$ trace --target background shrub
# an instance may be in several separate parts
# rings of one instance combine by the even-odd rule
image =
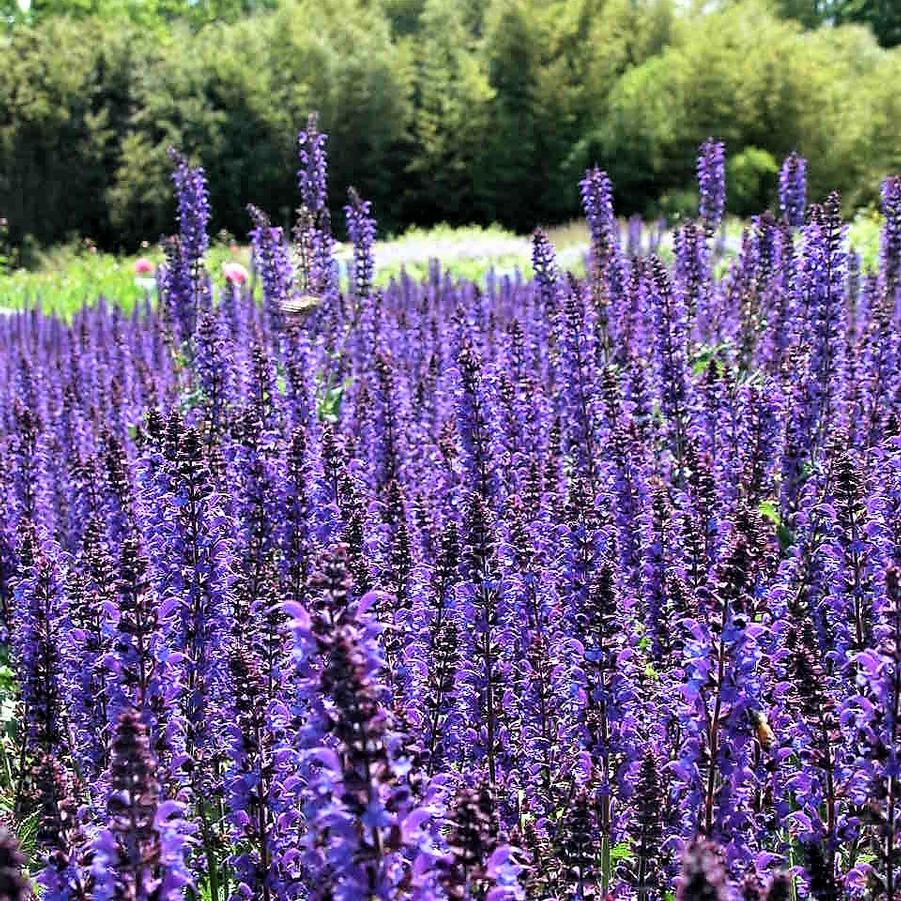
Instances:
[[[688,15],[676,0],[319,0],[128,3],[124,0],[86,0],[77,4],[38,3],[28,19],[7,2],[0,85],[0,215],[9,219],[11,240],[20,245],[27,234],[44,245],[88,235],[104,248],[130,249],[168,229],[172,220],[167,147],[177,145],[208,169],[216,229],[246,235],[248,198],[288,223],[295,194],[293,135],[315,108],[331,138],[332,205],[337,211],[351,183],[373,202],[383,228],[395,231],[411,224],[496,222],[519,231],[569,219],[577,212],[576,182],[586,164],[597,162],[611,172],[621,213],[673,213],[693,189],[694,150],[709,133],[726,140],[730,158],[730,207],[741,214],[773,198],[776,165],[795,148],[809,158],[811,198],[838,186],[849,209],[873,203],[882,177],[901,168],[901,49],[882,49],[872,31],[860,24],[809,29],[783,5],[755,2],[723,3],[706,13]]]

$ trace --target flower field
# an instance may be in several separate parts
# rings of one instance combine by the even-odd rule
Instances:
[[[0,317],[0,596],[3,624],[0,897],[48,899],[335,899],[597,899],[755,901],[901,899],[901,178],[885,181],[879,265],[869,270],[850,247],[837,196],[808,204],[804,160],[792,154],[782,166],[779,211],[753,218],[728,262],[718,256],[725,195],[723,146],[709,140],[698,157],[699,216],[676,229],[670,266],[656,256],[661,233],[634,222],[621,237],[606,174],[591,169],[580,185],[590,244],[586,276],[569,275],[543,232],[532,239],[532,279],[490,273],[484,283],[452,278],[438,266],[375,288],[373,212],[353,191],[345,211],[352,250],[346,291],[339,272],[326,197],[325,139],[312,122],[299,139],[299,212],[290,236],[251,207],[253,272],[210,265],[206,176],[173,153],[179,225],[155,271],[157,298],[125,311],[111,298],[64,318],[32,309]]]

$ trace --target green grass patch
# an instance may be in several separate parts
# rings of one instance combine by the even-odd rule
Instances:
[[[68,317],[86,304],[93,304],[103,297],[128,312],[149,294],[156,293],[152,278],[137,278],[133,267],[139,255],[121,256],[98,252],[86,245],[67,245],[39,254],[36,266],[30,269],[18,269],[0,275],[0,308],[13,309],[41,308],[45,311]],[[209,253],[207,265],[215,279],[219,279],[223,263],[233,258],[248,265],[249,253],[243,247],[235,254],[225,245],[215,244]],[[162,261],[162,253],[154,246],[141,254],[158,266]]]
[[[22,309],[37,307],[66,317],[103,297],[128,311],[154,289],[152,280],[136,278],[133,267],[137,256],[118,256],[97,252],[88,245],[67,245],[41,254],[35,267],[0,274],[0,308]],[[376,283],[382,286],[405,272],[416,281],[428,277],[431,261],[437,259],[452,278],[483,282],[490,270],[500,276],[520,273],[525,277],[531,277],[531,237],[518,235],[495,226],[454,228],[446,225],[428,229],[412,229],[400,236],[375,243]],[[583,222],[574,222],[547,230],[556,247],[561,268],[583,274],[588,242],[587,231]],[[862,257],[864,271],[877,265],[882,217],[874,211],[860,212],[849,226],[849,242]],[[215,282],[221,282],[222,264],[235,259],[249,267],[249,249],[219,242],[212,246],[206,263]],[[721,275],[740,244],[742,222],[731,219],[727,225],[728,249],[717,273]],[[336,251],[344,280],[353,250],[348,244],[339,244]],[[666,234],[658,252],[668,263],[672,258],[671,236]],[[142,254],[159,266],[162,253],[153,246]]]

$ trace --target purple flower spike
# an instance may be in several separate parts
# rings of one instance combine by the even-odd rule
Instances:
[[[327,562],[327,570],[313,581],[326,586],[326,593],[307,608],[289,602],[285,607],[292,620],[303,703],[308,715],[300,739],[300,752],[311,772],[304,790],[306,827],[304,863],[311,876],[316,898],[354,899],[362,897],[393,898],[408,871],[408,862],[418,843],[419,824],[428,817],[416,814],[410,789],[412,744],[409,737],[400,732],[395,717],[382,705],[387,693],[381,679],[384,662],[374,639],[380,630],[366,612],[375,598],[367,594],[356,604],[347,603],[347,550],[340,545]]]
[[[37,875],[36,880],[41,889],[40,897],[49,901],[85,901],[92,896],[91,874],[88,862],[90,847],[83,828],[84,811],[79,805],[77,795],[79,788],[72,776],[54,755],[41,754],[32,770],[31,779],[34,791],[38,824],[35,841],[43,867]]]
[[[560,284],[561,276],[557,263],[554,248],[544,232],[536,229],[532,241],[532,264],[538,286],[542,308],[548,317],[552,318],[555,314],[560,302]]]
[[[697,166],[697,175],[700,195],[699,214],[709,235],[716,231],[722,220],[725,210],[726,196],[725,173],[725,145],[710,137],[700,148]]]
[[[792,153],[785,160],[780,171],[779,184],[779,190],[780,210],[785,221],[791,227],[801,227],[804,223],[806,204],[806,160],[797,153]]]
[[[375,241],[376,227],[375,219],[371,216],[371,203],[362,199],[354,189],[349,189],[349,202],[345,207],[348,235],[353,245],[353,262],[351,274],[351,290],[358,299],[367,298],[371,294],[374,272],[373,246]]]
[[[301,202],[314,216],[319,215],[327,206],[327,159],[326,150],[327,136],[318,130],[318,116],[313,112],[308,119],[306,129],[298,134],[298,150],[300,165],[298,176]]]
[[[192,168],[184,157],[174,150],[170,150],[170,156],[175,166],[172,177],[176,188],[180,240],[189,264],[194,265],[201,261],[209,247],[207,227],[210,216],[210,210],[204,170],[200,167]]]
[[[193,335],[198,311],[209,299],[209,282],[203,271],[203,259],[210,245],[207,230],[210,212],[204,169],[200,167],[192,168],[181,154],[173,148],[169,155],[174,165],[173,180],[176,190],[179,234],[165,243],[166,262],[160,272],[160,295],[165,308],[178,330],[179,337],[185,342]]]
[[[603,272],[617,244],[617,226],[613,209],[613,189],[609,178],[605,172],[596,167],[587,171],[580,184],[580,193],[583,209],[589,229],[593,265],[596,272]]]
[[[486,784],[474,788],[462,787],[454,798],[447,839],[448,853],[438,864],[438,880],[448,899],[455,901],[479,897],[489,898],[493,901],[511,901],[524,897],[517,878],[519,869],[511,858],[511,850],[498,841],[494,799]]]
[[[62,589],[62,581],[57,550],[51,546],[39,544],[33,533],[27,530],[18,553],[24,564],[22,576],[15,586],[13,607],[15,619],[12,640],[13,660],[21,687],[26,719],[26,747],[31,751],[39,751],[51,755],[60,753],[66,745],[65,680],[60,651],[63,636],[67,629],[67,609]]]
[[[901,288],[901,176],[893,176],[884,180],[881,189],[882,212],[885,220],[882,233],[881,254],[882,277],[890,298]]]
[[[273,326],[277,329],[281,326],[284,316],[284,310],[292,298],[294,278],[294,274],[289,251],[282,229],[271,226],[266,216],[251,205],[250,212],[255,224],[251,237],[255,265],[259,272],[262,283],[265,306]]]
[[[176,901],[183,898],[190,881],[184,865],[187,829],[181,819],[181,804],[161,800],[161,791],[156,775],[156,765],[150,750],[146,728],[135,713],[122,712],[116,726],[110,769],[110,788],[107,825],[94,844],[95,855],[93,869],[96,884],[92,897],[101,901],[128,898],[138,901]]]
[[[298,145],[300,168],[298,175],[301,204],[294,232],[298,261],[298,282],[301,292],[327,299],[324,305],[328,316],[335,312],[328,308],[334,303],[338,290],[338,278],[337,265],[333,255],[334,241],[331,230],[331,220],[328,207],[326,135],[318,131],[318,118],[315,113],[310,115],[306,129],[298,135]]]

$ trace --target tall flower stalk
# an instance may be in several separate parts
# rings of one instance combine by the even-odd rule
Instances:
[[[780,210],[785,221],[790,227],[799,227],[804,224],[806,201],[806,160],[793,151],[784,161],[780,171],[779,182],[779,194]]]
[[[173,901],[182,897],[190,882],[184,863],[186,836],[179,803],[162,799],[146,728],[137,715],[125,710],[117,720],[110,764],[110,793],[107,805],[107,824],[94,843],[93,873],[95,882],[93,897],[99,899],[133,898],[137,901]]]
[[[720,225],[725,211],[726,192],[725,181],[725,145],[709,137],[700,148],[697,165],[697,173],[700,197],[699,208],[700,217],[708,235],[712,235]]]

